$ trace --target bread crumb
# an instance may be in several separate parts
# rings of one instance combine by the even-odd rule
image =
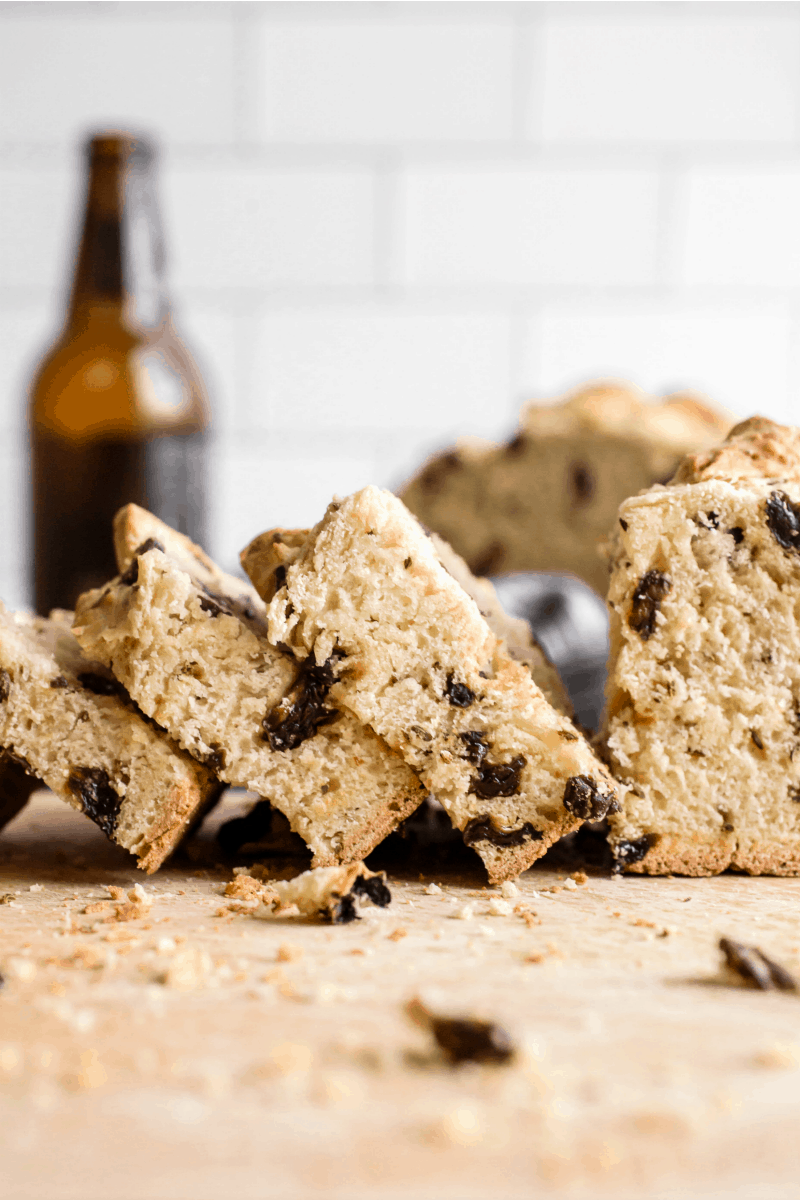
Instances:
[[[573,880],[579,886],[584,886],[588,884],[588,874],[584,871],[580,870],[572,873],[569,878]]]
[[[514,914],[519,916],[529,928],[536,926],[541,924],[541,920],[534,911],[526,908],[522,905],[517,905],[514,909]]]
[[[485,1132],[485,1125],[479,1113],[473,1106],[462,1105],[446,1113],[431,1131],[434,1138],[464,1148],[476,1146],[483,1141]]]
[[[211,960],[207,952],[198,947],[186,946],[179,951],[166,970],[160,978],[160,982],[166,987],[174,990],[187,991],[203,986],[206,982],[211,971]]]
[[[759,1066],[771,1069],[795,1069],[800,1067],[800,1044],[795,1042],[789,1043],[776,1042],[757,1053],[754,1057],[754,1063]]]
[[[442,895],[442,889],[436,883],[430,882],[426,887],[424,892],[428,895]]]
[[[519,894],[519,887],[512,881],[504,881],[501,886],[501,894],[505,899],[509,900],[515,897]]]
[[[397,942],[405,938],[408,934],[408,930],[404,927],[401,926],[394,929],[391,933],[387,935],[387,940]]]
[[[36,883],[38,884],[33,884],[29,886],[29,891],[33,893],[38,893],[43,891],[43,885]]]
[[[563,886],[565,890],[577,890],[578,885],[575,880],[571,876],[564,881]]]
[[[8,975],[22,982],[29,982],[35,978],[37,971],[36,963],[32,959],[20,956],[15,956],[6,960],[5,965],[5,970]]]
[[[512,906],[507,900],[497,897],[491,897],[489,904],[489,914],[493,916],[507,916],[512,914]]]
[[[290,962],[299,961],[303,956],[303,949],[295,944],[283,943],[279,947],[276,956],[276,961],[281,962]]]
[[[474,906],[468,902],[462,906],[455,912],[451,915],[456,919],[465,920],[471,920],[474,915]]]

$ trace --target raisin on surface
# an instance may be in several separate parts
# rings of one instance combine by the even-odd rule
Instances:
[[[138,547],[127,570],[120,577],[120,582],[130,587],[138,581],[138,560],[140,556],[155,548],[165,553],[165,547],[161,542],[154,538],[149,538]]]
[[[67,785],[72,794],[82,802],[84,812],[93,820],[110,839],[113,835],[121,805],[120,797],[111,784],[110,777],[104,769],[86,767],[73,769],[68,778]]]
[[[744,980],[761,990],[799,991],[797,981],[784,967],[769,958],[757,947],[750,946],[724,937],[720,939],[719,946],[725,958],[727,966],[733,970]]]
[[[623,531],[627,532],[628,528],[628,523],[623,519],[619,517],[619,523]]]
[[[355,897],[352,893],[348,893],[347,895],[343,896],[339,902],[329,910],[329,917],[332,924],[343,924],[352,922],[361,919],[358,913]]]
[[[534,827],[529,821],[516,829],[508,830],[497,829],[488,813],[470,820],[463,832],[463,839],[466,845],[471,846],[480,841],[486,841],[496,846],[505,848],[520,846],[527,841],[541,841],[544,833]]]
[[[476,765],[480,765],[483,761],[489,749],[484,733],[478,731],[473,730],[460,733],[459,737],[466,747],[462,757],[468,761]]]
[[[613,851],[615,863],[614,869],[617,874],[626,866],[634,864],[642,860],[655,843],[653,835],[644,835],[640,838],[629,840],[622,840],[613,845]]]
[[[767,525],[776,541],[786,550],[800,554],[800,506],[791,500],[787,494],[781,491],[773,491],[766,503]]]
[[[706,518],[712,529],[719,529],[719,515],[714,511],[710,511],[706,513]]]
[[[78,675],[78,680],[83,688],[98,696],[127,696],[121,685],[115,680],[94,672],[85,672]]]
[[[656,570],[649,570],[640,580],[635,590],[630,614],[628,620],[629,626],[646,641],[652,636],[656,627],[656,615],[660,608],[660,604],[671,588],[671,579]]]
[[[725,532],[732,537],[736,545],[740,545],[744,539],[744,531],[742,527],[737,526],[727,529]]]
[[[325,663],[317,665],[312,656],[306,659],[294,688],[284,700],[265,717],[262,723],[262,736],[272,750],[291,750],[316,733],[319,728],[338,719],[339,710],[328,708],[326,702],[328,693],[336,678],[336,662],[345,656],[340,652],[335,651]]]
[[[450,1062],[454,1065],[464,1062],[474,1062],[500,1064],[508,1062],[515,1053],[510,1036],[503,1027],[493,1022],[468,1019],[431,1017],[431,1031],[437,1043]]]
[[[600,791],[596,782],[591,776],[579,775],[567,779],[563,799],[563,807],[582,820],[601,820],[610,813],[619,811],[620,805],[612,794],[605,794]]]
[[[496,764],[482,764],[476,775],[472,777],[468,791],[484,799],[500,797],[508,797],[515,794],[519,791],[521,772],[527,761],[524,756],[518,755],[509,762]]]
[[[386,907],[391,903],[392,895],[384,877],[380,874],[367,878],[361,876],[357,877],[351,890],[351,894],[358,895],[364,895],[379,907]]]
[[[580,506],[588,504],[592,499],[596,490],[596,483],[594,474],[589,466],[584,463],[577,462],[570,465],[570,488],[573,498],[573,503]]]
[[[467,685],[455,679],[454,675],[452,672],[447,675],[445,690],[445,695],[452,706],[460,708],[466,708],[471,706],[476,700],[476,695]]]
[[[11,677],[8,671],[4,669],[0,669],[0,702],[5,702],[9,697],[11,689]]]

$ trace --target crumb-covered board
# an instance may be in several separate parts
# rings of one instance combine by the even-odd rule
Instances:
[[[232,812],[227,798],[184,856],[148,880],[88,822],[42,791],[0,836],[0,1135],[3,1200],[203,1200],[214,1197],[362,1200],[588,1197],[795,1196],[800,1118],[800,994],[735,986],[721,972],[720,936],[758,946],[792,973],[800,973],[799,880],[727,875],[706,879],[586,876],[540,866],[522,876],[517,890],[484,887],[477,863],[470,873],[389,874],[392,904],[362,909],[362,919],[337,926],[289,916],[257,919],[223,894],[233,868],[219,865],[213,827]],[[441,1013],[482,1018],[500,1024],[516,1051],[509,1062],[450,1066],[428,1031],[408,1018],[415,998]]]

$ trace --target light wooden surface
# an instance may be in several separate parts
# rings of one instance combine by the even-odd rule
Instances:
[[[226,914],[220,887],[231,872],[216,868],[210,830],[192,845],[191,856],[147,880],[81,816],[42,792],[0,836],[0,892],[14,897],[0,911],[0,1192],[5,1200],[202,1200],[220,1197],[330,1197],[334,1200],[475,1200],[532,1197],[795,1197],[800,1189],[800,996],[749,991],[721,983],[717,939],[723,933],[758,945],[790,968],[800,968],[800,880],[727,877],[703,880],[592,877],[574,890],[542,891],[563,883],[552,870],[532,870],[512,900],[536,915],[492,915],[477,859],[472,877],[437,876],[443,894],[425,894],[426,881],[393,881],[393,905],[345,927]],[[512,1066],[450,1068],[436,1056],[427,1034],[408,1023],[403,1005],[418,993],[448,1013],[474,1012],[504,1022],[520,1048]],[[139,880],[154,900],[146,915],[122,922],[81,910],[107,897],[106,884],[129,887]],[[473,917],[456,916],[469,903]]]

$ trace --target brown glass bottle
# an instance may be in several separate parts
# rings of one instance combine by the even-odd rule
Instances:
[[[44,615],[54,607],[72,608],[80,592],[103,583],[115,573],[111,526],[114,513],[127,502],[139,503],[197,541],[203,542],[205,451],[208,408],[204,384],[195,363],[174,329],[164,284],[162,238],[153,184],[153,148],[127,135],[108,134],[92,138],[87,145],[88,179],[84,220],[65,328],[39,369],[31,389],[30,424],[33,501],[33,559],[35,606]]]

